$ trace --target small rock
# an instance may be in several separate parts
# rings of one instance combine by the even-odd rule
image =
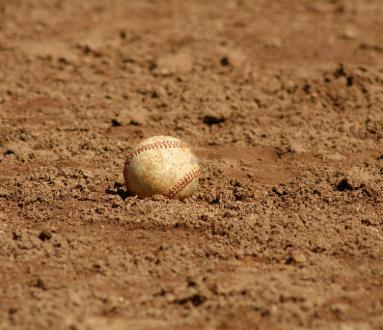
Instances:
[[[281,83],[277,77],[274,77],[270,79],[261,79],[263,80],[262,82],[261,91],[266,94],[271,95],[278,93],[282,88],[282,87]]]
[[[348,171],[348,172],[344,178],[337,184],[336,189],[339,191],[347,191],[356,190],[360,188],[364,187],[368,185],[372,178],[371,175],[361,169],[362,168],[355,167]]]
[[[181,53],[176,54],[171,54],[163,56],[157,59],[156,64],[156,71],[161,74],[187,73],[191,71],[193,66],[193,62],[191,57],[187,54]]]
[[[147,122],[149,114],[145,109],[140,108],[136,108],[134,111],[130,110],[122,111],[115,120],[119,122],[122,126],[123,125],[142,126],[147,124]]]
[[[15,153],[13,150],[9,149],[8,149],[4,151],[3,155],[5,156],[14,155]]]
[[[288,263],[296,263],[300,264],[305,263],[307,259],[305,255],[302,251],[298,250],[292,250],[289,252],[289,256],[287,262]]]
[[[289,94],[295,93],[298,88],[298,86],[294,80],[287,80],[283,82],[283,87]]]
[[[247,58],[243,52],[237,49],[226,49],[222,51],[222,56],[220,60],[220,64],[223,66],[230,66],[234,68],[240,68],[244,66],[247,60]]]
[[[282,196],[287,195],[287,191],[282,188],[284,187],[276,186],[272,188],[272,192],[273,192],[279,196]]]
[[[155,86],[157,87],[154,87],[151,94],[152,98],[156,98],[163,99],[167,96],[167,93],[164,87],[160,86]]]
[[[111,120],[111,123],[112,127],[117,127],[122,126],[122,124],[119,120],[114,118],[114,119]]]
[[[23,142],[17,142],[13,143],[10,143],[6,145],[3,154],[4,157],[13,157],[17,160],[23,162],[27,161],[28,160],[32,157],[33,157],[33,150],[31,149],[29,145]]]
[[[303,153],[307,151],[304,147],[303,144],[298,141],[291,141],[288,148],[288,151],[294,153]]]
[[[350,26],[349,26],[344,29],[345,30],[341,33],[340,37],[347,40],[354,40],[356,38],[357,34],[357,30],[354,28]]]

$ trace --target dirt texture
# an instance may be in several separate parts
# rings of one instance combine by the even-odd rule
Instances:
[[[159,329],[270,329],[383,330],[383,7],[382,0],[196,0],[192,1],[170,0],[0,0],[0,329],[136,330]],[[134,144],[151,135],[171,135],[187,142],[199,157],[202,171],[199,190],[185,201],[171,200],[161,196],[139,199],[128,195],[124,186],[123,165]]]

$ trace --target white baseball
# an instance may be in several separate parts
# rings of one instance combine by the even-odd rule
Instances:
[[[183,141],[169,136],[153,136],[142,141],[136,145],[128,156],[124,169],[124,175],[126,187],[132,194],[142,198],[158,194],[173,198],[183,199],[192,195],[197,188],[200,174],[200,169],[197,158]]]

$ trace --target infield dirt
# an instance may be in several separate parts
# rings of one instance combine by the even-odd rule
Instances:
[[[0,329],[112,329],[181,329],[270,329],[383,330],[383,8],[382,0],[279,0],[197,1],[0,0]],[[123,185],[123,164],[133,145],[151,135],[171,135],[186,141],[200,158],[203,172],[198,193],[183,202],[158,196],[141,200],[127,194]]]

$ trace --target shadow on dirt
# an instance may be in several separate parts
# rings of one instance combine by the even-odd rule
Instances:
[[[124,185],[118,182],[115,182],[113,186],[114,187],[108,187],[105,191],[106,194],[113,195],[118,195],[122,200],[126,200],[129,197],[133,197],[133,195],[127,191]]]

